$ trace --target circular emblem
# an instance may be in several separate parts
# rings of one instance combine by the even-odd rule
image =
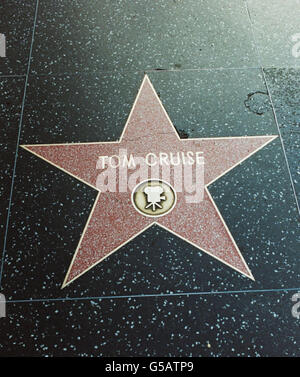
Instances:
[[[132,201],[133,205],[138,212],[146,216],[152,217],[156,217],[163,216],[170,212],[174,207],[176,203],[176,194],[174,190],[171,185],[166,182],[160,180],[151,179],[142,182],[138,184],[132,192]]]

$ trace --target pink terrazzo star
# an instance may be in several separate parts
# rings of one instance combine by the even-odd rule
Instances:
[[[216,138],[180,139],[172,123],[162,105],[147,75],[142,84],[122,134],[120,140],[115,142],[97,142],[73,144],[27,145],[22,147],[60,169],[99,191],[93,207],[68,271],[62,286],[65,287],[153,224],[157,224],[246,276],[253,279],[252,275],[212,198],[207,186],[249,157],[278,136],[249,136]],[[128,154],[133,154],[137,156],[144,156],[148,153],[171,152],[202,151],[205,160],[204,179],[205,188],[203,200],[197,203],[187,203],[184,196],[184,192],[177,192],[177,202],[173,210],[164,216],[156,218],[147,217],[136,211],[131,201],[131,192],[100,192],[95,185],[99,172],[96,167],[99,156],[107,156],[118,155],[121,148],[126,149]]]

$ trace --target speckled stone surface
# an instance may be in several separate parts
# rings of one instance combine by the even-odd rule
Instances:
[[[35,73],[44,73],[96,71],[162,69],[178,69],[216,67],[257,67],[258,63],[254,45],[251,36],[250,24],[244,2],[240,0],[221,2],[217,0],[187,0],[183,1],[161,0],[150,3],[146,0],[126,1],[94,0],[87,2],[83,0],[72,0],[62,1],[40,1],[31,71]]]
[[[6,225],[8,204],[9,204],[10,188],[15,157],[16,143],[18,133],[19,123],[24,85],[24,79],[20,78],[0,78],[0,162],[1,160],[0,169],[0,238],[1,242],[0,259],[2,255],[3,243]]]
[[[18,164],[15,191],[15,204],[12,213],[12,223],[8,239],[8,247],[11,251],[7,256],[3,278],[3,284],[12,299],[23,298],[57,297],[112,294],[154,292],[164,292],[174,288],[174,280],[169,273],[165,276],[160,266],[172,264],[176,271],[178,263],[183,264],[177,287],[181,291],[200,289],[225,289],[234,289],[237,285],[244,290],[250,287],[293,287],[297,278],[298,255],[297,236],[298,228],[296,208],[280,143],[278,139],[210,186],[210,191],[215,199],[227,224],[241,248],[244,258],[251,263],[250,269],[255,274],[256,282],[241,279],[238,274],[218,265],[212,266],[208,257],[196,249],[164,231],[155,227],[150,229],[103,262],[103,266],[95,266],[95,272],[91,271],[82,277],[79,285],[66,287],[64,291],[59,290],[83,230],[96,195],[92,188],[86,187],[80,182],[26,152],[21,150]],[[264,115],[257,115],[248,117],[248,133],[258,134],[257,125],[261,122],[264,126]],[[215,113],[215,118],[221,123],[224,114],[221,109]],[[182,249],[191,257],[181,260]],[[170,74],[161,72],[156,75],[161,78]],[[210,279],[200,277],[204,274],[212,274]],[[151,280],[156,274],[164,278]],[[61,271],[57,272],[57,265],[64,266]],[[97,284],[90,284],[90,279],[96,279]],[[266,268],[270,269],[269,275],[263,274]],[[22,184],[25,180],[27,184],[25,191]],[[155,258],[159,246],[158,260]],[[225,277],[213,279],[221,274]],[[208,130],[203,136],[210,136]],[[165,255],[165,246],[169,251]],[[148,256],[143,260],[144,252]],[[242,95],[241,103],[246,98]],[[153,245],[153,238],[158,239]],[[35,205],[43,202],[43,206]],[[29,269],[23,267],[30,264]],[[201,255],[201,264],[198,259]],[[232,96],[234,104],[236,99]],[[116,270],[116,265],[121,267]],[[120,275],[116,276],[118,270]]]
[[[149,76],[160,98],[177,130],[183,132],[185,136],[191,138],[273,134],[278,132],[267,93],[267,89],[262,76],[261,70],[257,69],[219,70],[156,72],[150,72]]]
[[[119,138],[124,127],[137,92],[143,77],[143,73],[127,73],[116,72],[114,73],[103,73],[99,75],[91,74],[48,76],[30,76],[26,99],[26,105],[24,113],[24,125],[21,136],[21,143],[26,144],[50,143],[79,142],[102,141],[112,141]]]
[[[293,181],[297,195],[298,201],[300,204],[300,69],[265,69],[266,76],[271,93],[273,102],[275,107],[278,121],[286,152]]]
[[[277,68],[286,67],[300,67],[300,29],[299,25],[300,11],[300,0],[286,0],[283,2],[280,0],[266,0],[262,2],[259,0],[247,0],[250,17],[253,27],[253,31],[260,57],[260,61],[263,67],[273,67]]]
[[[198,164],[194,159],[189,175],[202,187],[202,191],[196,200],[187,198],[186,183],[181,177],[186,175],[186,162],[179,162],[182,170],[179,179],[175,177],[175,165],[170,166],[170,173],[167,182],[180,189],[177,193],[177,202],[172,212],[159,219],[154,219],[157,223],[235,269],[249,277],[253,277],[225,225],[210,195],[208,186],[227,172],[275,139],[277,135],[250,136],[218,138],[179,139],[178,134],[167,115],[147,75],[145,75],[122,135],[119,141],[107,143],[50,144],[42,145],[23,145],[22,147],[94,188],[102,191],[97,182],[104,167],[98,166],[99,156],[116,156],[123,150],[128,158],[146,157],[150,153],[158,155],[163,151],[167,156],[171,153],[175,154],[203,153],[203,179],[199,174]],[[131,202],[131,192],[133,188],[128,187],[130,172],[126,171],[126,186],[120,193],[120,167],[112,170],[115,177],[114,185],[107,191],[99,193],[92,212],[74,256],[70,269],[65,279],[64,286],[73,281],[152,224],[154,220],[135,211]],[[151,173],[143,178],[136,178],[136,184],[145,179],[163,179],[162,167],[155,173]],[[197,191],[193,191],[194,198]]]
[[[211,185],[210,192],[256,280],[253,281],[156,225],[150,228],[62,290],[62,284],[97,194],[93,189],[21,148],[18,154],[7,241],[0,290],[7,297],[7,318],[0,318],[0,356],[300,356],[299,320],[292,316],[292,295],[300,290],[299,265],[300,234],[299,217],[280,140],[278,138]],[[299,58],[292,57],[290,35],[300,32],[295,1],[201,1],[161,0],[150,3],[145,0],[107,1],[39,1],[39,6],[21,132],[20,144],[111,141],[119,139],[145,71],[149,75],[181,138],[276,134],[277,129],[259,62],[265,67],[299,67]],[[17,75],[26,73],[34,21],[35,1],[4,0],[0,6],[0,31],[9,34],[9,58],[0,60],[1,226],[5,221],[25,78],[4,78],[3,75]],[[291,69],[265,69],[295,186],[298,193],[298,126],[299,120],[298,71]],[[3,226],[0,231],[1,245],[3,241]]]
[[[0,57],[0,75],[26,75],[32,36],[34,21],[36,0],[2,0],[0,6],[0,33],[4,34],[6,38],[6,57],[4,58]]]
[[[58,143],[72,142],[111,141],[118,139],[121,134],[143,77],[142,73],[124,72],[126,73],[112,73],[45,76],[30,76],[26,99],[26,103],[21,140],[21,144]],[[267,92],[260,69],[244,70],[208,70],[200,71],[148,72],[149,77],[153,83],[157,92],[173,123],[179,133],[184,133],[186,137],[211,137],[274,134],[277,130]]]
[[[294,287],[299,279],[298,269],[299,259],[299,224],[297,220],[297,214],[279,142],[274,140],[274,145],[264,148],[245,165],[242,165],[210,186],[210,191],[256,279],[255,283],[228,268],[165,231],[156,227],[151,228],[80,278],[80,283],[68,286],[62,292],[60,288],[86,222],[96,195],[93,190],[43,161],[39,161],[33,156],[27,156],[26,152],[20,152],[19,171],[16,178],[15,203],[12,213],[7,256],[4,270],[3,287],[11,299],[97,295],[174,292],[180,291]],[[24,182],[26,176],[26,189],[21,189],[20,185]]]
[[[70,301],[24,303],[10,303],[7,308],[9,317],[2,320],[5,325],[1,332],[0,354],[10,356],[18,355],[27,356],[194,356],[290,356],[299,357],[300,327],[299,321],[291,316],[291,303],[292,292],[283,291],[279,293],[260,293],[218,294],[184,297],[149,297],[143,298]]]

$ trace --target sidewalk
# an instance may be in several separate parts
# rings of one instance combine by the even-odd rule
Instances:
[[[6,318],[1,318],[0,356],[300,356],[300,320],[292,316],[292,296],[300,290],[299,229],[300,175],[300,0],[156,0],[102,0],[84,1],[8,0],[0,8],[0,33],[6,36],[6,57],[0,57],[0,134],[1,150],[0,199],[0,291],[7,299]],[[209,185],[209,192],[255,280],[251,279],[155,223],[65,287],[61,288],[88,220],[98,193],[95,189],[20,147],[21,145],[114,142],[120,138],[146,73],[181,140],[274,135],[278,137]],[[133,144],[147,149],[140,130]],[[82,263],[93,264],[86,256]],[[113,217],[111,227],[120,220]],[[74,167],[84,159],[75,160]],[[109,234],[98,232],[97,237]],[[89,247],[95,247],[92,238]]]

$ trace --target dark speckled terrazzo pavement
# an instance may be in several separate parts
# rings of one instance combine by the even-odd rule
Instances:
[[[24,78],[0,78],[0,102],[1,116],[0,139],[1,155],[0,196],[1,200],[0,205],[0,239],[3,240],[5,232],[7,217],[7,211],[9,203],[11,180],[15,157],[14,156],[15,151],[19,125],[19,120],[21,109],[23,91],[25,82]],[[2,248],[1,250],[1,257],[2,255]]]
[[[269,84],[271,93],[274,98],[274,104],[280,129],[289,163],[294,185],[295,186],[298,202],[300,201],[300,156],[299,152],[300,148],[300,78],[300,70],[293,68],[283,68],[281,69],[265,69],[266,74]]]
[[[7,298],[7,318],[0,318],[0,356],[300,356],[300,320],[292,316],[292,295],[300,290],[300,235],[298,202],[300,198],[300,58],[292,55],[291,36],[300,32],[299,22],[300,4],[298,0],[247,1],[161,0],[150,2],[142,0],[45,1],[23,1],[5,0],[0,6],[0,33],[7,34],[7,58],[0,58],[0,141],[1,147],[0,216],[0,290]],[[279,135],[274,141],[211,185],[209,189],[256,281],[249,279],[158,226],[151,227],[68,286],[60,289],[97,194],[95,190],[19,147],[24,144],[113,141],[120,137],[145,72],[147,73],[178,132],[184,138]]]

